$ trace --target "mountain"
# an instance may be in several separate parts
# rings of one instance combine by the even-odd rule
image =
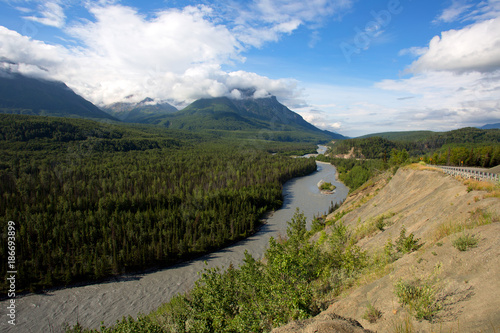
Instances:
[[[151,123],[153,119],[179,111],[175,107],[166,102],[162,103],[155,103],[153,99],[147,98],[137,103],[118,102],[104,107],[102,109],[109,114],[125,122],[134,123]]]
[[[155,123],[162,124],[168,128],[177,129],[202,130],[251,131],[263,130],[269,133],[279,132],[281,136],[277,139],[286,141],[297,139],[300,134],[317,136],[323,139],[344,139],[345,137],[339,134],[319,129],[306,121],[298,114],[292,111],[282,104],[274,97],[255,99],[251,98],[241,99],[232,99],[225,97],[202,99],[196,101],[180,111],[160,118],[150,119]]]
[[[487,124],[481,127],[478,128],[482,129],[500,129],[500,123],[495,123],[493,124]]]
[[[0,71],[0,113],[51,116],[78,118],[103,119],[117,120],[101,110],[93,104],[74,92],[62,82],[44,80],[32,78],[18,74]]]

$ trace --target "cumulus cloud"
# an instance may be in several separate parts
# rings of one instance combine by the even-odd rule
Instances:
[[[201,97],[214,97],[228,95],[238,86],[259,88],[259,95],[283,94],[294,85],[286,80],[272,80],[252,73],[238,72],[227,73],[221,70],[221,64],[244,60],[240,55],[241,44],[225,26],[212,23],[207,17],[210,13],[210,8],[204,6],[194,7],[187,7],[182,10],[173,9],[160,12],[152,19],[147,19],[132,8],[118,5],[91,7],[90,12],[96,17],[94,22],[89,21],[72,26],[66,31],[81,43],[79,47],[68,48],[58,45],[50,45],[21,35],[4,27],[0,27],[0,57],[19,64],[15,68],[25,74],[34,74],[63,81],[78,92],[97,104],[106,104],[122,100],[127,96],[134,95],[137,100],[149,97],[160,99],[170,99],[182,104]]]
[[[397,118],[404,117],[418,128],[423,125],[439,130],[446,130],[470,125],[480,126],[492,121],[497,122],[500,117],[500,33],[500,0],[483,1],[479,3],[471,3],[467,1],[456,0],[436,18],[435,23],[460,21],[472,23],[460,29],[444,31],[430,41],[428,47],[413,47],[399,51],[399,55],[410,55],[418,58],[405,70],[412,77],[395,80],[384,80],[375,84],[376,88],[412,97],[411,99],[399,98],[398,100],[406,104],[400,108],[400,113]]]
[[[404,49],[399,52],[398,56],[408,55],[416,57],[424,55],[428,50],[428,48],[426,47],[409,47],[411,48]]]
[[[441,37],[435,36],[430,42],[428,47],[421,57],[410,66],[409,71],[416,73],[427,71],[442,71],[465,72],[473,71],[486,72],[494,71],[500,68],[500,24],[500,17],[473,24],[459,30],[451,30],[442,32]]]
[[[242,53],[252,47],[259,47],[268,42],[277,40],[284,34],[290,33],[303,24],[312,24],[350,5],[351,0],[315,0],[308,4],[298,1],[268,0],[255,0],[242,9],[240,4],[228,1],[233,11],[228,15],[221,16],[221,4],[189,6],[180,9],[170,8],[146,15],[131,7],[117,4],[112,0],[85,2],[85,6],[92,16],[90,20],[78,19],[72,22],[66,22],[62,3],[57,0],[39,3],[37,14],[25,18],[44,24],[59,27],[73,40],[64,46],[48,44],[25,36],[0,26],[0,57],[16,64],[15,69],[22,73],[60,80],[88,99],[97,104],[107,104],[123,100],[139,101],[148,96],[157,100],[168,100],[180,106],[201,97],[238,96],[238,89],[252,89],[254,97],[277,96],[282,101],[297,103],[296,81],[288,79],[272,79],[252,73],[240,71],[226,71],[221,68],[245,61]],[[26,0],[27,4],[39,0]]]

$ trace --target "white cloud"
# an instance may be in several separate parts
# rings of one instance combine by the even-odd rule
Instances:
[[[443,11],[434,21],[434,23],[438,23],[441,21],[447,23],[458,21],[474,21],[476,22],[490,19],[498,17],[500,13],[500,0],[489,0],[473,2],[466,0],[453,0],[451,5],[443,10]]]
[[[353,137],[378,131],[402,129],[405,125],[404,121],[398,119],[398,114],[401,106],[408,105],[407,101],[398,101],[398,97],[404,96],[400,93],[386,90],[371,86],[367,81],[365,86],[332,85],[308,83],[304,83],[303,87],[307,92],[306,100],[307,105],[293,109],[303,117],[303,118],[319,128],[337,132]]]
[[[231,29],[235,34],[239,40],[250,46],[259,47],[268,42],[276,41],[284,34],[290,34],[300,26],[305,25],[312,29],[320,26],[325,18],[335,15],[339,15],[352,6],[353,0],[313,0],[305,2],[298,0],[254,0],[247,5],[241,4],[235,5],[232,7],[235,18]]]
[[[267,0],[256,0],[238,12],[242,5],[232,2],[234,9],[229,15],[220,16],[222,4],[189,6],[179,9],[166,9],[147,16],[128,6],[118,5],[113,0],[88,1],[84,4],[94,19],[90,20],[77,19],[66,24],[62,2],[54,0],[40,4],[37,14],[26,18],[48,25],[64,27],[64,31],[73,38],[72,46],[50,45],[21,35],[4,27],[0,27],[0,57],[19,64],[16,69],[26,74],[33,74],[63,81],[78,93],[97,104],[108,104],[126,99],[139,101],[146,97],[169,101],[181,105],[202,97],[233,96],[238,88],[253,90],[256,97],[275,95],[282,101],[292,104],[301,103],[297,98],[296,81],[288,79],[272,79],[252,73],[240,71],[229,72],[222,70],[222,66],[245,61],[242,52],[251,47],[278,40],[284,34],[289,34],[303,24],[314,24],[323,18],[349,6],[352,0],[315,0],[309,3],[299,1]],[[39,0],[26,0],[28,4]]]
[[[408,121],[418,126],[426,125],[430,128],[445,129],[474,125],[483,125],[493,119],[500,119],[500,71],[489,73],[470,72],[461,74],[449,72],[429,72],[416,75],[408,79],[394,80],[385,80],[375,84],[377,88],[405,94],[411,94],[416,97],[406,101],[406,106],[401,109],[401,116],[406,117]]]
[[[467,0],[453,0],[451,6],[443,10],[443,11],[440,16],[435,21],[451,22],[455,21],[471,8],[472,6],[471,4],[467,4]]]
[[[63,9],[59,1],[45,1],[37,7],[40,13],[40,16],[27,16],[23,18],[40,23],[46,25],[55,27],[60,28],[64,26],[66,17]],[[24,8],[18,7],[19,10],[23,11]]]
[[[293,95],[294,82],[290,80],[272,80],[250,72],[222,72],[220,64],[244,61],[240,54],[242,45],[225,26],[212,23],[209,18],[210,8],[202,6],[167,10],[157,13],[155,17],[148,19],[129,7],[113,5],[91,7],[90,12],[95,16],[95,22],[86,22],[71,26],[67,30],[72,37],[79,41],[81,46],[72,48],[49,44],[28,38],[6,28],[0,26],[0,57],[21,64],[15,68],[26,74],[33,74],[38,67],[39,75],[66,82],[71,88],[97,104],[106,104],[122,100],[132,94],[137,101],[147,97],[172,101],[183,104],[201,97],[214,97],[228,95],[236,88],[254,88],[261,96],[273,94],[285,99]]]
[[[441,33],[441,37],[436,36],[431,40],[425,53],[409,67],[409,71],[416,73],[428,71],[440,71],[467,72],[471,71],[488,72],[500,69],[500,17],[488,20],[472,24],[462,29],[445,31]]]
[[[445,131],[467,126],[481,126],[488,123],[496,123],[500,117],[500,70],[489,73],[470,72],[466,73],[440,72],[428,72],[416,74],[412,77],[395,80],[384,80],[372,85],[367,81],[365,86],[327,85],[309,84],[305,85],[308,105],[295,110],[311,123],[321,128],[339,132],[345,135],[353,137],[375,132],[423,130]]]
[[[399,52],[398,56],[408,55],[416,57],[424,55],[428,50],[428,48],[426,47],[409,47],[411,48],[404,49]]]
[[[399,117],[405,117],[406,121],[417,127],[425,126],[430,129],[445,130],[466,126],[479,126],[491,122],[497,122],[500,117],[500,33],[500,0],[493,0],[472,4],[466,1],[457,0],[440,15],[436,22],[471,21],[474,22],[460,29],[445,31],[432,39],[427,47],[414,47],[400,51],[400,55],[412,55],[418,57],[406,70],[412,77],[396,80],[384,80],[375,84],[375,88],[402,94],[413,98],[402,97],[400,100],[405,102],[405,106],[401,107]]]

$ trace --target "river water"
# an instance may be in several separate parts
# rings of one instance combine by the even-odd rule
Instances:
[[[313,216],[326,213],[331,204],[345,200],[349,189],[335,179],[335,167],[326,163],[317,162],[318,168],[313,174],[288,181],[283,187],[284,201],[283,207],[276,211],[266,219],[266,222],[256,234],[229,247],[195,260],[157,271],[140,274],[123,276],[104,283],[54,290],[41,294],[30,294],[16,299],[16,326],[7,323],[6,309],[8,300],[0,302],[1,313],[0,332],[60,332],[65,322],[72,325],[79,321],[84,327],[99,328],[101,321],[110,326],[123,316],[136,316],[141,313],[149,313],[177,294],[188,291],[194,284],[198,277],[198,273],[205,268],[218,267],[227,267],[231,264],[237,266],[241,264],[246,250],[256,258],[262,258],[270,238],[286,234],[287,222],[292,218],[297,206],[307,216],[309,227]],[[321,194],[317,186],[321,180],[333,183],[337,187],[334,194]],[[319,154],[325,148],[319,147]]]

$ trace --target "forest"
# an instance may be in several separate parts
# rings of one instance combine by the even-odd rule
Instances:
[[[0,150],[2,157],[0,168],[0,212],[4,231],[9,220],[15,221],[17,228],[16,253],[19,273],[16,288],[31,291],[83,281],[95,281],[117,274],[149,268],[162,267],[220,248],[255,232],[265,212],[279,208],[282,203],[282,184],[291,178],[308,174],[317,169],[314,159],[294,159],[285,155],[310,151],[315,144],[274,142],[249,137],[245,139],[221,138],[211,134],[194,134],[187,132],[169,132],[150,126],[122,126],[82,120],[28,116],[2,115],[0,119]],[[0,260],[7,261],[7,250],[3,246],[0,250]],[[2,266],[0,274],[6,275],[6,266]]]
[[[386,162],[390,159],[392,150],[406,150],[410,157],[420,157],[428,163],[435,164],[457,166],[461,165],[465,166],[489,168],[500,164],[500,129],[483,130],[471,127],[442,133],[423,132],[418,135],[406,136],[400,135],[391,140],[380,137],[361,138],[336,141],[330,148],[333,155],[348,154],[352,148],[356,158],[369,159],[380,159]]]

